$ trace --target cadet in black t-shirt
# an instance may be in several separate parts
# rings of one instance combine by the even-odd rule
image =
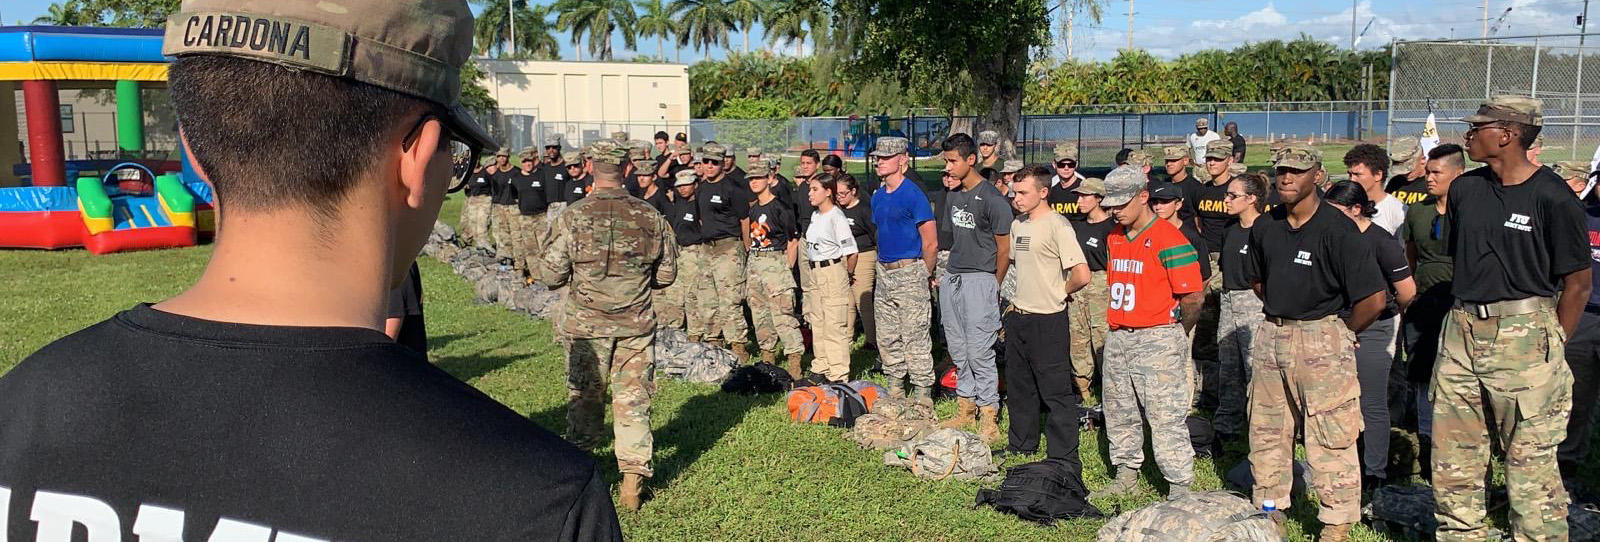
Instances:
[[[538,259],[538,248],[543,246],[543,235],[545,231],[544,215],[549,203],[545,200],[542,172],[534,168],[535,157],[530,154],[525,154],[521,157],[520,168],[511,172],[510,185],[518,193],[517,206],[518,212],[511,230],[514,251],[512,255],[515,269],[529,276],[536,267]]]
[[[484,162],[477,165],[473,173],[468,179],[464,192],[465,198],[460,221],[457,227],[459,236],[464,245],[486,248],[492,248],[492,242],[490,238],[490,222],[493,211],[492,203],[493,185],[486,170],[488,163]]]
[[[1280,509],[1289,501],[1297,417],[1308,412],[1304,442],[1322,508],[1317,515],[1325,524],[1323,537],[1347,535],[1350,526],[1360,519],[1360,467],[1355,441],[1362,423],[1354,352],[1355,334],[1369,326],[1382,309],[1384,284],[1370,247],[1363,242],[1355,224],[1315,195],[1315,181],[1321,168],[1321,155],[1313,149],[1289,146],[1276,155],[1277,187],[1285,203],[1252,225],[1246,275],[1264,299],[1265,322],[1258,327],[1251,355],[1255,372],[1249,384],[1249,459],[1256,484],[1251,495],[1256,504],[1275,499]],[[1338,314],[1349,306],[1353,315],[1341,321]]]
[[[569,205],[578,201],[585,197],[591,189],[592,183],[588,176],[585,163],[587,159],[574,150],[563,154],[565,165],[565,178],[562,184],[562,201]]]
[[[1087,220],[1071,222],[1091,275],[1090,282],[1068,298],[1069,349],[1076,389],[1081,397],[1088,396],[1096,376],[1097,368],[1103,360],[1103,350],[1109,327],[1107,320],[1109,293],[1106,275],[1108,256],[1108,236],[1117,222],[1099,205],[1105,195],[1104,179],[1087,177],[1072,190],[1078,195],[1077,205],[1085,214]]]
[[[674,178],[674,186],[661,207],[662,214],[672,227],[679,250],[679,278],[666,288],[655,291],[656,297],[653,302],[661,326],[683,329],[692,341],[703,341],[707,332],[708,320],[700,309],[695,296],[706,284],[707,265],[700,235],[700,223],[696,190],[697,178],[693,170],[683,168]]]
[[[226,11],[228,21],[288,21],[317,35],[308,55],[263,55],[235,46],[168,39],[170,92],[186,138],[220,202],[249,202],[216,215],[221,235],[194,283],[168,299],[90,318],[103,320],[51,342],[0,376],[0,539],[11,541],[435,541],[622,540],[608,488],[591,456],[385,335],[390,292],[402,285],[434,226],[449,188],[463,181],[449,167],[453,154],[495,150],[497,145],[456,100],[459,83],[452,77],[394,77],[397,66],[428,66],[448,75],[460,71],[472,43],[472,16],[459,1],[397,0],[343,4],[355,17],[301,2],[189,2],[196,12],[172,14],[173,26],[194,28]],[[330,73],[321,38],[361,34],[363,54],[344,56]],[[241,126],[273,127],[251,134],[249,145],[230,144]]]
[[[857,246],[856,263],[851,270],[851,307],[846,320],[847,328],[853,330],[859,317],[866,345],[876,345],[876,324],[873,295],[876,283],[876,270],[878,261],[877,238],[877,227],[873,220],[870,202],[863,198],[865,188],[855,176],[846,174],[842,177],[838,185],[836,204],[843,212]]]
[[[1274,192],[1262,175],[1247,175],[1233,178],[1226,186],[1224,198],[1227,212],[1236,219],[1226,226],[1217,259],[1220,288],[1218,304],[1218,322],[1216,332],[1219,386],[1217,408],[1211,421],[1220,441],[1239,441],[1246,433],[1247,396],[1251,379],[1250,367],[1254,335],[1262,320],[1262,301],[1254,291],[1246,271],[1251,249],[1249,242],[1250,229],[1262,218],[1267,192]]]
[[[511,176],[514,169],[509,160],[509,153],[503,149],[496,154],[494,169],[488,176],[492,186],[490,227],[493,247],[498,258],[511,259],[516,255],[516,226],[519,214],[517,207],[519,195],[515,187],[511,185]]]
[[[805,347],[793,309],[795,302],[795,280],[792,272],[799,254],[797,223],[788,204],[777,199],[771,188],[776,180],[771,170],[764,161],[754,160],[747,174],[750,190],[757,197],[748,210],[750,237],[748,271],[749,308],[762,362],[775,363],[780,342],[791,374],[798,374]]]
[[[1086,212],[1078,207],[1078,194],[1075,190],[1085,178],[1078,172],[1078,150],[1075,143],[1060,143],[1054,148],[1052,165],[1057,173],[1046,195],[1046,202],[1058,213],[1074,221],[1084,221],[1087,217]]]
[[[711,314],[710,340],[714,344],[726,344],[738,354],[743,354],[748,330],[741,305],[746,281],[745,255],[749,240],[749,206],[752,196],[748,185],[741,186],[725,175],[724,163],[726,150],[721,144],[707,144],[701,149],[704,173],[696,193],[701,223],[701,235],[704,240],[710,283],[698,292],[707,300],[700,307]]]

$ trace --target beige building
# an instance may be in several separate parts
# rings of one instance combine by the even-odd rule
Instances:
[[[570,147],[608,136],[615,131],[626,131],[635,139],[649,139],[657,131],[686,132],[689,124],[689,79],[686,65],[658,63],[480,60],[486,74],[483,84],[497,101],[500,109],[490,128],[509,148],[518,149],[535,146],[549,134],[560,134]]]
[[[62,130],[62,150],[67,160],[128,158],[117,146],[115,93],[109,88],[94,88],[95,84],[106,86],[103,82],[64,82],[58,92]],[[28,161],[30,155],[25,107],[19,83],[14,82],[0,82],[0,134],[16,134],[16,144],[0,149],[0,186],[14,186],[20,183],[11,166]],[[147,85],[141,92],[144,109],[145,156],[151,158],[172,158],[177,144],[175,115],[172,110],[168,90]]]

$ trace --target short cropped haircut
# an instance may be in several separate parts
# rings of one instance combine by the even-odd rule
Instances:
[[[1525,150],[1533,148],[1542,130],[1542,126],[1537,126],[1508,121],[1497,121],[1492,124],[1508,129],[1516,131],[1519,135],[1518,141],[1520,148]]]
[[[1056,174],[1053,168],[1043,165],[1036,164],[1027,166],[1015,174],[1014,181],[1018,179],[1026,179],[1031,180],[1042,190],[1048,190],[1051,185]]]
[[[801,152],[801,158],[809,158],[816,162],[820,162],[821,158],[820,154],[817,150],[813,149],[807,149]]]
[[[1466,166],[1464,149],[1459,145],[1452,143],[1447,143],[1435,147],[1426,154],[1429,161],[1441,161],[1458,169],[1464,170]]]
[[[941,145],[941,150],[947,152],[952,150],[957,152],[959,157],[964,159],[975,155],[977,151],[975,143],[972,137],[965,133],[956,133],[946,138]]]
[[[1390,160],[1386,151],[1374,144],[1358,144],[1344,155],[1343,163],[1348,167],[1358,164],[1364,165],[1371,172],[1377,173],[1379,176],[1386,177],[1389,169]]]
[[[656,140],[666,141],[670,139],[670,137],[668,133],[664,131],[659,131],[654,134],[653,139]]]
[[[368,84],[252,60],[210,55],[200,55],[175,58],[169,69],[169,81],[174,107],[195,162],[204,170],[215,189],[218,202],[230,212],[264,212],[290,207],[305,209],[325,219],[333,219],[349,192],[376,162],[382,145],[390,139],[397,123],[414,123],[417,112],[434,107],[429,102]]]

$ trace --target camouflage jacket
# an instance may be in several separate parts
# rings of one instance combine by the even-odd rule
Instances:
[[[561,334],[570,338],[630,337],[652,333],[656,328],[650,290],[671,284],[676,278],[676,248],[670,227],[663,217],[648,204],[617,188],[596,190],[586,198],[569,206],[554,219],[542,258],[541,281],[552,289],[563,288],[563,302],[555,319]]]

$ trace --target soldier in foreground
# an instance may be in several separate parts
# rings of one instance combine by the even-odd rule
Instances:
[[[628,152],[614,141],[602,140],[591,145],[594,192],[556,216],[543,258],[542,282],[552,288],[565,287],[559,314],[554,319],[567,343],[569,404],[568,409],[569,439],[584,449],[593,449],[601,444],[605,415],[603,402],[609,387],[615,424],[614,448],[623,481],[618,499],[627,509],[640,509],[644,481],[651,476],[652,436],[650,432],[650,404],[655,391],[653,347],[656,324],[651,291],[669,286],[677,278],[676,247],[671,227],[651,206],[623,191],[620,174]]]
[[[1564,439],[1572,404],[1572,374],[1562,359],[1566,338],[1574,332],[1592,288],[1585,213],[1580,203],[1553,172],[1529,162],[1527,150],[1542,129],[1541,103],[1535,99],[1501,96],[1492,99],[1464,120],[1472,125],[1464,137],[1469,158],[1488,165],[1462,174],[1450,187],[1446,215],[1450,228],[1448,244],[1453,258],[1455,307],[1446,318],[1431,390],[1434,401],[1433,478],[1439,541],[1484,540],[1487,535],[1484,477],[1490,459],[1486,416],[1493,415],[1497,436],[1506,451],[1511,530],[1518,540],[1566,540],[1568,496],[1561,483],[1556,458],[1558,444]]]
[[[901,396],[909,383],[910,396],[931,414],[933,405],[932,390],[934,378],[931,338],[931,302],[930,278],[934,274],[938,248],[935,219],[923,187],[905,177],[908,141],[899,137],[878,138],[873,154],[877,159],[875,171],[883,183],[872,195],[871,204],[879,249],[874,300],[878,348],[891,396]]]

